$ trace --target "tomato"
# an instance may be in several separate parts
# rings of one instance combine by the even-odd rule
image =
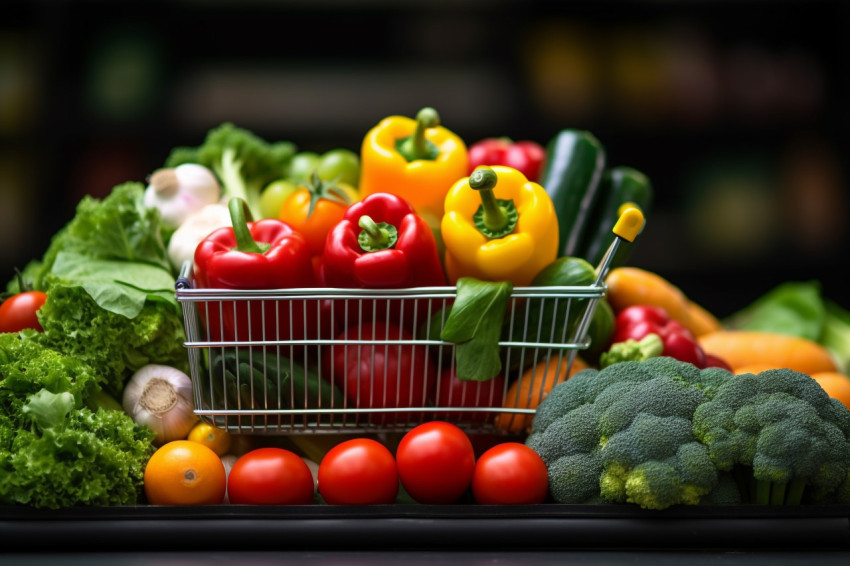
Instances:
[[[358,191],[349,185],[338,183],[331,185],[321,182],[317,186],[305,181],[284,200],[280,208],[278,218],[288,224],[306,239],[312,255],[317,256],[323,253],[328,232],[343,219],[344,213],[350,204],[360,199]]]
[[[290,162],[289,177],[296,181],[308,180],[319,165],[320,159],[320,155],[314,152],[304,151],[295,154]]]
[[[545,464],[539,455],[532,449],[524,444],[516,442],[505,442],[492,447],[483,453],[476,463],[472,480],[472,490],[475,501],[480,504],[498,504],[503,505],[544,503],[548,494],[548,472]]]
[[[501,407],[503,401],[505,382],[503,375],[498,375],[488,381],[462,381],[457,377],[455,368],[449,367],[441,373],[436,387],[435,404],[440,407]],[[449,420],[457,422],[482,423],[492,419],[495,414],[488,412],[471,412],[442,412],[435,414],[435,418]]]
[[[341,148],[328,151],[321,156],[317,168],[317,172],[320,179],[331,181],[333,180],[356,187],[359,185],[360,173],[360,159],[358,154],[346,149]]]
[[[319,492],[327,504],[334,505],[365,505],[393,503],[397,497],[399,482],[395,459],[389,449],[379,442],[368,438],[355,438],[336,445],[325,455],[320,464],[318,474]]]
[[[14,295],[6,299],[0,306],[0,332],[16,332],[26,329],[34,329],[41,332],[43,330],[38,320],[36,313],[46,301],[46,294],[40,291],[26,291]]]
[[[253,450],[239,457],[230,471],[227,486],[227,492],[230,502],[234,504],[277,505],[294,505],[309,504],[313,502],[314,488],[314,480],[309,468],[302,458],[291,451],[274,447],[266,447]]]
[[[259,211],[262,218],[278,218],[283,203],[289,195],[297,189],[298,185],[294,182],[284,179],[280,179],[271,183],[265,187],[260,196],[259,205]]]
[[[430,421],[417,426],[402,437],[396,452],[397,467],[402,486],[413,499],[420,503],[429,504],[446,504],[455,502],[462,497],[471,484],[475,461],[474,448],[468,436],[456,425],[442,421]]]

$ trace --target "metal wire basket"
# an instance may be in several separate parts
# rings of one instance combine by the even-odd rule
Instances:
[[[185,265],[176,285],[176,296],[182,307],[196,414],[204,421],[237,434],[300,434],[404,432],[429,419],[449,420],[470,433],[514,434],[524,432],[538,404],[552,386],[554,376],[567,377],[578,352],[589,347],[588,328],[599,300],[606,296],[605,277],[622,238],[615,227],[616,236],[596,270],[596,280],[591,285],[567,287],[515,287],[510,295],[503,336],[499,343],[502,365],[501,377],[474,389],[447,389],[456,363],[455,344],[438,339],[457,291],[456,287],[430,287],[390,290],[319,288],[261,290],[194,289],[190,264]],[[521,378],[528,381],[522,387],[510,386]],[[633,226],[627,231],[632,240],[637,231]]]

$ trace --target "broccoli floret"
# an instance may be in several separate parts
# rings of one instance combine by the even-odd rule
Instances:
[[[599,364],[600,368],[604,368],[619,362],[630,361],[643,361],[650,358],[659,356],[663,353],[664,346],[663,342],[658,334],[650,333],[640,340],[630,339],[621,342],[617,342],[612,345],[607,352],[601,353]]]
[[[830,398],[810,376],[788,369],[775,369],[756,374],[742,374],[719,385],[709,401],[698,407],[693,418],[695,436],[709,448],[711,458],[718,469],[736,474],[743,499],[754,503],[799,504],[806,496],[815,501],[833,500],[850,503],[849,475],[850,471],[850,411],[838,401]]]
[[[621,362],[599,370],[584,370],[553,389],[539,406],[527,442],[548,465],[551,496],[557,501],[564,503],[580,503],[599,498],[608,502],[637,504],[644,508],[661,509],[677,504],[696,504],[716,487],[718,480],[717,469],[710,459],[708,450],[693,435],[691,418],[697,407],[708,401],[707,391],[713,389],[722,376],[733,374],[712,372],[705,374],[695,366],[666,357],[657,357],[642,361]]]
[[[259,200],[262,189],[271,182],[287,176],[292,158],[297,150],[296,145],[288,141],[269,143],[248,130],[239,128],[228,121],[209,131],[201,145],[195,148],[187,147],[174,147],[165,163],[165,167],[175,167],[184,163],[196,163],[207,167],[215,173],[228,196],[244,198],[255,218],[260,218]]]

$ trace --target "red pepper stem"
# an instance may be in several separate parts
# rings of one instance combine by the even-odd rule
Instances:
[[[427,129],[436,127],[440,125],[440,120],[439,115],[436,110],[430,107],[425,107],[418,112],[416,118],[417,124],[413,134],[399,141],[397,145],[397,150],[409,161],[429,159],[434,159],[435,147],[425,136]]]
[[[398,238],[397,228],[391,224],[385,223],[376,223],[369,215],[362,215],[359,220],[358,225],[363,229],[358,236],[358,242],[361,248],[367,252],[373,252],[388,249],[394,246]]]
[[[270,248],[270,244],[263,242],[259,243],[254,240],[248,225],[252,218],[251,213],[246,201],[242,198],[234,197],[229,200],[228,205],[237,246],[233,250],[249,253],[257,253],[261,254]]]
[[[487,237],[493,239],[502,237],[512,232],[516,225],[518,216],[514,202],[510,200],[496,199],[494,189],[498,180],[497,175],[490,167],[480,166],[473,171],[469,178],[469,186],[479,192],[482,203],[474,216],[474,222],[477,228]]]

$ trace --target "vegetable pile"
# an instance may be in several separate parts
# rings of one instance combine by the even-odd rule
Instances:
[[[359,150],[302,151],[291,141],[269,142],[228,122],[210,130],[197,147],[175,147],[146,181],[119,184],[103,199],[83,197],[69,223],[54,235],[46,251],[9,280],[0,310],[0,504],[53,508],[87,505],[210,505],[540,504],[544,503],[627,504],[655,510],[681,505],[850,503],[850,314],[821,296],[816,282],[788,282],[722,322],[661,275],[625,265],[654,198],[651,181],[640,170],[609,163],[605,147],[589,132],[564,128],[545,145],[492,136],[469,146],[429,107],[412,117],[389,116],[367,131]],[[198,312],[205,340],[221,345],[204,352],[198,369],[218,378],[192,382],[183,317],[175,295],[177,279],[189,266],[199,289],[270,290],[313,288],[391,290],[454,286],[450,299],[403,304],[399,299],[212,301]],[[238,435],[198,420],[194,403],[209,397],[224,401],[228,408],[262,410],[347,408],[379,434]],[[515,287],[585,289],[604,280],[607,293],[602,298],[514,298]],[[320,414],[312,422],[321,427],[341,418]],[[382,426],[407,422],[405,432],[382,430]]]

